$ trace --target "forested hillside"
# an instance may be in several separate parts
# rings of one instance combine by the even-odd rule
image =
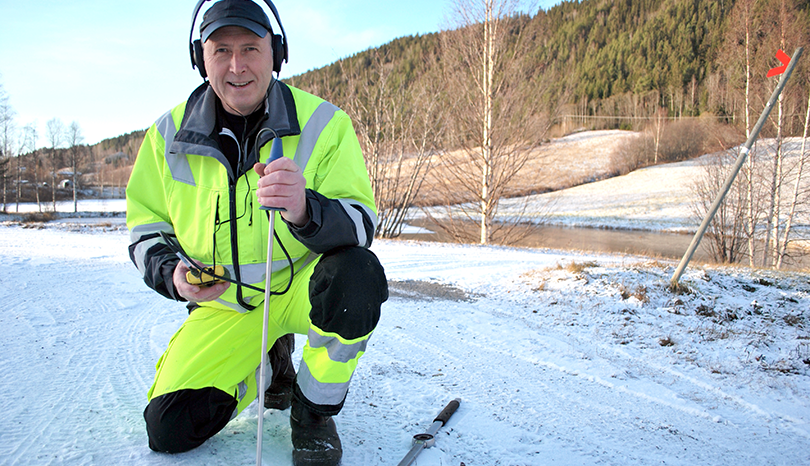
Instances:
[[[510,229],[495,220],[500,197],[520,196],[517,186],[526,180],[524,166],[534,166],[533,190],[552,185],[560,167],[536,165],[539,145],[553,137],[584,129],[631,129],[644,133],[637,142],[616,148],[609,173],[594,174],[594,178],[624,173],[648,165],[679,160],[727,148],[744,141],[779,80],[765,77],[769,69],[782,64],[774,57],[780,48],[790,55],[810,37],[810,2],[781,0],[599,0],[567,1],[532,14],[516,9],[503,12],[512,3],[500,1],[458,0],[449,5],[450,27],[441,33],[400,38],[380,48],[367,50],[286,81],[330,100],[350,113],[363,146],[382,220],[378,234],[397,236],[399,221],[411,206],[460,205],[448,231],[462,241],[510,242]],[[806,57],[799,61],[790,83],[760,135],[766,137],[800,136],[805,129],[808,87]],[[771,174],[764,174],[764,162],[746,169],[772,181],[761,189],[771,193],[767,218],[778,200],[782,153],[778,150]],[[481,223],[476,239],[460,228],[470,222]],[[754,223],[753,201],[749,202],[749,223]]]
[[[810,0],[585,0],[565,1],[545,11],[515,12],[498,19],[493,50],[477,40],[484,23],[464,20],[439,33],[403,37],[285,81],[334,102],[352,116],[373,177],[385,177],[392,170],[414,177],[412,189],[417,191],[429,168],[429,154],[466,150],[469,155],[479,146],[485,159],[521,147],[520,160],[505,171],[496,166],[486,168],[491,175],[510,180],[542,141],[580,129],[631,129],[661,132],[666,123],[696,117],[712,122],[711,133],[745,135],[776,84],[776,79],[765,77],[767,70],[780,64],[773,56],[779,48],[790,54],[810,38]],[[143,136],[142,130],[103,141],[85,151],[80,171],[102,185],[124,185]],[[806,55],[798,66],[780,104],[778,123],[766,125],[762,136],[801,136],[808,90]],[[56,150],[56,156],[42,148],[33,156],[23,155],[21,163],[30,165],[29,176],[65,158],[66,150]],[[403,206],[418,204],[414,194],[402,193],[397,186],[387,195],[373,178],[380,202],[398,202]],[[481,100],[481,64],[475,60],[492,58],[490,72],[489,105]],[[378,165],[397,156],[413,160],[410,174],[398,167]],[[466,16],[457,6],[483,3],[462,0],[448,16]],[[491,186],[486,189],[499,195],[515,191],[505,186]],[[471,192],[454,201],[475,199],[481,187],[471,187]],[[448,154],[444,165],[477,166],[477,161],[453,164]],[[493,125],[484,132],[489,142],[480,139],[483,121]],[[655,162],[666,161],[658,158],[659,135],[655,135]],[[615,170],[625,171],[639,165],[633,163]],[[494,54],[490,57],[474,57],[488,50]],[[487,104],[490,116],[480,115]],[[723,136],[720,144],[736,138]]]
[[[509,32],[513,38],[521,35],[531,41],[530,51],[520,58],[524,76],[554,79],[558,88],[555,94],[565,96],[569,115],[642,117],[650,115],[658,108],[665,108],[670,117],[712,115],[731,118],[738,117],[743,105],[741,96],[744,85],[744,39],[746,24],[749,31],[753,89],[759,97],[760,108],[775,83],[765,80],[766,70],[780,64],[773,56],[780,47],[790,55],[795,48],[806,44],[810,27],[810,2],[773,0],[746,1],[676,0],[585,0],[563,2],[546,11],[540,10],[533,16],[518,15],[510,19]],[[348,89],[347,69],[360,69],[373,76],[375,67],[385,66],[392,77],[388,84],[413,89],[428,80],[443,80],[441,36],[445,32],[397,39],[377,49],[367,50],[320,69],[287,79],[289,83],[327,97],[346,108],[347,98],[355,93]],[[792,88],[796,96],[804,95],[807,84],[806,65],[799,65]],[[602,123],[602,127],[632,124],[632,118]],[[796,132],[801,125],[796,111],[789,130]],[[742,7],[751,7],[750,18],[743,19]],[[371,79],[361,84],[374,87],[377,83]]]
[[[547,73],[558,87],[556,95],[565,99],[565,115],[634,117],[611,120],[585,119],[586,127],[643,127],[644,121],[637,119],[652,114],[655,108],[665,108],[670,117],[708,115],[728,117],[729,121],[740,120],[744,82],[741,55],[743,28],[740,17],[740,1],[680,0],[586,0],[563,2],[546,11],[540,10],[531,17],[524,15],[512,17],[509,34],[523,34],[531,40],[531,52],[521,58],[525,76]],[[372,88],[378,84],[379,67],[384,67],[388,76],[387,86],[411,92],[428,81],[442,82],[442,32],[398,38],[378,48],[364,51],[319,69],[286,79],[288,83],[325,97],[344,108],[350,108],[349,97],[357,95],[357,89],[351,89],[347,71],[364,72],[369,78],[362,84]],[[748,0],[753,6],[751,29],[753,81],[760,84],[758,106],[762,106],[773,85],[765,80],[766,70],[779,64],[773,56],[780,46],[789,54],[798,46],[804,45],[810,35],[810,1]],[[797,135],[801,127],[799,106],[807,84],[806,65],[800,64],[789,90],[795,101],[792,106],[789,132]],[[100,142],[93,151],[102,157],[122,151],[133,153],[143,136],[142,130]],[[780,15],[789,23],[789,34],[779,34]]]

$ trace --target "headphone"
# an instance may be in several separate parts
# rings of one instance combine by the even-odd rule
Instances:
[[[271,0],[265,0],[265,2],[272,12],[281,30],[282,35],[273,34],[271,40],[271,45],[273,56],[273,72],[280,73],[282,62],[288,62],[288,58],[289,54],[288,49],[286,33],[282,24],[277,10]],[[199,0],[193,12],[189,40],[192,68],[197,68],[200,74],[203,79],[207,78],[207,73],[204,66],[203,48],[201,39],[193,40],[194,29],[198,15],[202,6],[207,0]]]

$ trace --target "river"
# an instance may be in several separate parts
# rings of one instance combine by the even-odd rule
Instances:
[[[511,246],[629,254],[676,260],[681,259],[691,243],[694,233],[687,234],[651,231],[552,226],[541,226],[537,227],[522,227],[526,236]],[[403,233],[400,238],[426,241],[453,242],[453,238],[435,225],[431,225],[425,219],[408,223],[423,229],[420,233]],[[704,238],[694,256],[692,261],[713,262],[707,250]],[[788,264],[784,270],[806,270],[810,265],[810,257],[805,256],[798,263]],[[467,225],[471,230],[476,229],[477,225]]]

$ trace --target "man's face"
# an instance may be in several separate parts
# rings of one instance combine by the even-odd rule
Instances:
[[[270,33],[261,38],[244,28],[231,26],[221,28],[214,32],[203,45],[204,63],[211,86],[222,102],[224,107],[229,113],[247,115],[255,111],[263,100],[272,79],[273,58]]]

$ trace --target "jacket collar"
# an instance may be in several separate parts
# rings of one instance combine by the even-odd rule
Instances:
[[[207,80],[193,92],[187,102],[182,122],[170,147],[170,152],[180,154],[193,154],[214,157],[228,167],[230,165],[217,144],[215,134],[217,124],[216,111],[218,97]],[[272,135],[257,142],[254,153],[274,135],[280,137],[301,134],[293,96],[289,86],[275,79],[271,84],[265,100],[265,109],[266,117],[259,130],[262,134]],[[248,160],[250,167],[255,160]],[[262,129],[272,130],[262,132]]]

